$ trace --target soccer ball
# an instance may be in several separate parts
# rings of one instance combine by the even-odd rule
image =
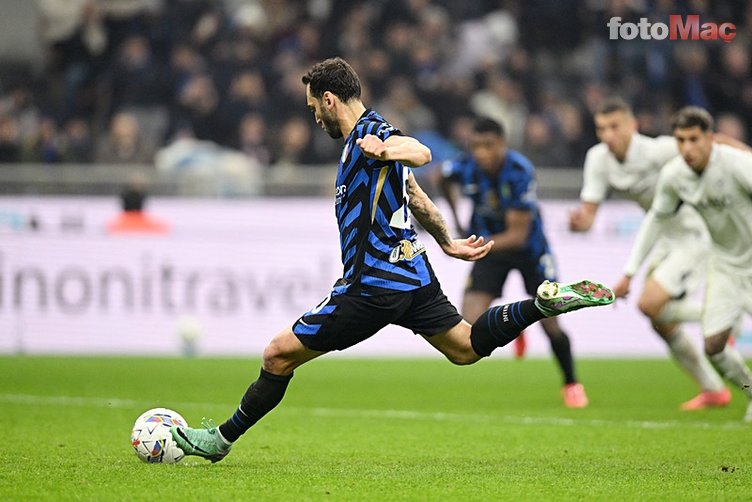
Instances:
[[[131,436],[131,444],[137,456],[146,463],[176,463],[183,459],[185,454],[174,442],[169,429],[174,425],[181,426],[187,426],[187,422],[178,412],[165,408],[153,408],[140,415],[133,425]]]

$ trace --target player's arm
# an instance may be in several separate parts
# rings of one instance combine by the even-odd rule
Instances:
[[[682,202],[668,181],[672,175],[666,165],[662,171],[656,189],[656,193],[651,207],[641,225],[624,269],[624,275],[613,288],[614,293],[617,298],[626,297],[629,292],[632,277],[636,274],[647,256],[660,236],[667,228],[670,223],[670,217],[677,212]]]
[[[578,232],[586,232],[590,230],[593,224],[599,207],[599,203],[589,202],[582,202],[578,208],[569,213],[569,227],[571,231]]]
[[[594,222],[600,202],[607,198],[610,188],[608,177],[607,163],[610,157],[603,145],[596,145],[588,150],[584,163],[583,174],[583,183],[580,194],[581,205],[569,214],[569,227],[572,232],[586,232],[590,230]],[[672,139],[672,148],[676,150],[676,141]]]
[[[532,214],[530,210],[512,209],[506,211],[505,221],[506,229],[504,232],[492,235],[491,238],[494,243],[491,251],[511,251],[523,249],[527,241],[532,220]]]
[[[412,214],[423,227],[437,242],[446,255],[468,261],[474,261],[484,257],[491,249],[494,243],[490,241],[484,244],[483,237],[470,236],[466,239],[451,239],[446,222],[438,209],[435,205],[420,187],[415,179],[414,175],[410,173],[408,179],[408,205]]]
[[[408,167],[419,167],[431,162],[432,158],[430,149],[414,138],[407,136],[393,135],[382,141],[377,135],[367,134],[363,138],[359,138],[355,141],[366,157],[384,161],[397,161]]]
[[[641,225],[627,261],[622,278],[614,285],[613,290],[616,298],[621,298],[625,297],[629,294],[632,277],[636,274],[645,259],[664,230],[668,218],[662,218],[658,217],[652,208],[647,214]]]

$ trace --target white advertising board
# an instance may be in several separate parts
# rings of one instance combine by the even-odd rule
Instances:
[[[172,226],[168,235],[107,235],[105,224],[119,213],[118,201],[110,198],[60,198],[4,197],[0,199],[0,353],[67,354],[123,354],[168,355],[193,350],[205,355],[258,355],[271,337],[321,300],[341,273],[338,238],[332,200],[324,198],[229,200],[152,199],[147,209]],[[633,204],[616,202],[604,205],[592,232],[586,235],[571,234],[566,228],[567,211],[575,204],[570,201],[544,201],[542,207],[546,229],[558,263],[561,281],[592,277],[610,284],[617,280],[642,214]],[[634,305],[642,282],[636,279],[634,296],[614,306],[572,313],[560,319],[565,330],[570,334],[575,353],[581,356],[664,356],[665,349]],[[422,338],[398,327],[390,327],[345,353],[355,355],[415,356],[436,354]],[[465,279],[471,265],[445,257],[426,234],[429,257],[448,297],[459,307]],[[536,325],[527,331],[529,356],[549,356],[547,338]],[[518,275],[513,275],[504,290],[505,302],[526,297]],[[748,324],[739,344],[745,349],[752,335]],[[507,347],[494,353],[504,357],[512,356]],[[697,328],[692,328],[697,344],[700,340]]]

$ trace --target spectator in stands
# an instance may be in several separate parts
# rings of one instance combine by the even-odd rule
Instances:
[[[631,101],[646,132],[667,133],[668,119],[678,107],[691,103],[738,115],[748,135],[752,125],[752,43],[748,35],[752,24],[752,7],[739,2],[689,2],[702,19],[736,23],[738,35],[731,44],[650,42],[639,40],[611,40],[605,24],[612,15],[635,23],[642,17],[659,20],[684,10],[679,0],[589,2],[507,1],[500,10],[497,2],[449,2],[445,0],[384,0],[376,2],[334,0],[315,2],[284,0],[38,0],[42,40],[48,53],[44,78],[32,84],[3,74],[0,60],[0,116],[13,117],[24,152],[20,160],[58,162],[58,147],[50,137],[50,122],[42,123],[41,116],[51,117],[60,125],[78,116],[89,124],[126,109],[135,115],[144,134],[161,145],[185,134],[237,149],[239,125],[248,112],[262,112],[267,130],[298,116],[308,120],[298,105],[299,79],[310,60],[340,54],[353,61],[372,102],[400,101],[411,90],[387,84],[395,77],[407,75],[416,99],[434,115],[429,134],[450,137],[453,119],[469,109],[507,124],[510,146],[524,149],[525,132],[544,132],[539,119],[527,115],[534,112],[550,122],[551,142],[565,141],[569,156],[552,155],[560,166],[581,157],[595,136],[590,119],[577,126],[576,113],[557,111],[562,102],[579,108],[580,116],[590,116],[605,95],[623,94]],[[320,157],[332,154],[331,142],[323,149],[314,138],[314,153]],[[554,82],[558,88],[554,111],[548,91]]]
[[[262,115],[253,112],[245,115],[240,122],[238,134],[239,138],[239,150],[257,162],[260,166],[269,166],[271,163],[271,152],[268,143],[266,127],[266,123]]]
[[[170,229],[169,225],[160,219],[153,216],[145,211],[145,204],[147,197],[146,183],[142,179],[137,179],[128,184],[121,193],[120,197],[122,212],[107,224],[106,231],[110,234],[156,234],[161,235],[169,233]]]
[[[21,147],[17,122],[14,117],[8,116],[0,116],[0,163],[14,163],[19,161],[21,157]]]
[[[89,125],[83,117],[74,117],[65,122],[63,130],[66,145],[65,148],[65,161],[69,163],[90,163],[93,158],[93,142]]]
[[[45,117],[40,120],[39,128],[25,141],[22,151],[22,160],[26,162],[53,164],[62,162],[64,157],[64,141],[61,139],[56,122],[51,117]]]
[[[138,122],[132,114],[124,112],[120,112],[113,117],[108,134],[101,139],[96,148],[95,161],[99,163],[128,164],[153,164],[156,146],[151,139],[141,134]]]

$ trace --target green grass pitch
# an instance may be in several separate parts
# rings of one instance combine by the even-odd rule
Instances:
[[[551,360],[491,359],[470,367],[456,367],[440,359],[369,359],[323,358],[298,369],[283,403],[241,439],[226,460],[215,464],[190,456],[178,465],[151,465],[140,462],[129,447],[130,425],[141,412],[156,406],[172,407],[197,426],[204,415],[219,422],[231,414],[248,383],[258,375],[258,359],[164,359],[21,357],[0,357],[0,423],[3,433],[0,474],[0,500],[349,500],[699,500],[752,500],[752,425],[741,423],[747,399],[736,389],[731,407],[690,413],[678,411],[678,404],[696,392],[691,382],[668,360],[582,360],[578,369],[592,402],[586,410],[567,410],[560,404],[558,372]]]

